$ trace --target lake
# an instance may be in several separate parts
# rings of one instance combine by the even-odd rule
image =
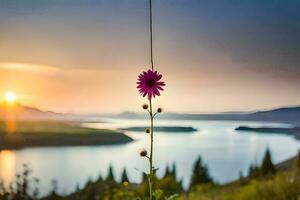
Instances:
[[[295,155],[300,147],[300,142],[290,136],[274,134],[263,134],[251,132],[240,132],[233,130],[239,126],[257,126],[288,127],[288,124],[232,121],[211,121],[159,120],[155,125],[164,126],[190,126],[199,130],[192,133],[166,133],[160,132],[155,133],[155,150],[154,154],[155,162],[155,166],[159,168],[158,176],[162,176],[167,165],[176,164],[178,179],[183,179],[184,186],[187,187],[190,180],[193,164],[200,154],[214,180],[223,183],[229,182],[238,178],[241,170],[246,176],[250,163],[260,163],[267,147],[271,149],[274,163],[280,162]],[[21,171],[23,163],[28,163],[33,172],[33,177],[40,178],[40,189],[43,194],[47,194],[51,189],[51,180],[58,180],[59,193],[66,194],[75,190],[78,183],[81,188],[90,179],[97,179],[99,175],[106,176],[109,165],[113,165],[116,178],[120,179],[121,173],[124,167],[126,167],[129,177],[132,182],[138,182],[142,179],[141,171],[147,171],[148,164],[147,161],[139,156],[140,150],[148,147],[148,134],[141,132],[125,132],[136,141],[122,145],[92,146],[68,147],[53,147],[31,148],[10,151],[6,150],[0,152],[0,177],[7,183],[11,182],[14,178],[16,173]],[[81,126],[97,128],[122,128],[133,126],[145,126],[149,122],[145,120],[111,119],[102,119],[107,123],[83,123]]]

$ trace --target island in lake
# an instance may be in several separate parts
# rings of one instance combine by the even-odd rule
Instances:
[[[294,136],[296,139],[300,140],[300,127],[285,128],[267,127],[253,127],[242,126],[238,127],[234,130],[241,131],[248,131],[260,133],[264,133],[281,134],[285,134]]]
[[[20,122],[16,122],[15,127],[15,131],[11,133],[7,133],[6,128],[6,122],[0,122],[0,149],[17,149],[26,147],[49,146],[69,146],[92,145],[101,145],[122,144],[127,143],[133,141],[133,139],[119,131],[115,131],[107,129],[97,129],[80,127],[78,124],[74,123],[59,122],[47,121],[24,121]]]
[[[157,132],[172,132],[176,133],[181,132],[194,132],[198,130],[192,127],[173,126],[156,126],[155,128],[154,126],[154,131]],[[128,131],[139,132],[143,132],[149,127],[144,126],[141,126],[137,127],[133,127],[123,128],[119,130]]]

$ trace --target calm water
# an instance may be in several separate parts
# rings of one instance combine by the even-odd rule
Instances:
[[[244,125],[251,126],[267,126],[280,127],[289,126],[284,124],[249,122],[221,121],[198,121],[160,120],[157,125],[178,126],[191,126],[199,130],[193,133],[156,133],[155,140],[155,165],[159,168],[158,175],[162,176],[168,164],[176,163],[178,178],[183,178],[186,187],[190,180],[192,167],[195,160],[200,155],[209,168],[211,174],[216,181],[223,183],[231,181],[238,178],[239,170],[246,174],[251,162],[255,162],[260,163],[266,148],[269,146],[272,152],[273,157],[273,161],[277,163],[295,155],[300,147],[300,143],[291,137],[284,135],[274,135],[258,134],[250,132],[240,132],[233,130],[238,126]],[[96,179],[99,175],[106,176],[108,167],[112,163],[116,176],[119,180],[123,167],[126,167],[130,180],[136,182],[141,181],[141,171],[147,171],[147,161],[139,157],[139,151],[148,146],[147,134],[143,133],[133,132],[127,132],[128,135],[135,139],[135,142],[123,145],[115,145],[92,147],[87,146],[85,147],[31,148],[15,151],[0,151],[0,176],[7,183],[13,180],[15,174],[21,170],[23,163],[28,163],[33,171],[33,176],[40,179],[40,187],[43,194],[47,194],[51,187],[51,180],[57,179],[60,193],[66,194],[73,191],[78,183],[82,187],[88,179]],[[116,128],[132,126],[142,126],[147,125],[147,121],[141,120],[106,119],[107,123],[88,123],[82,124],[82,126],[98,128]]]

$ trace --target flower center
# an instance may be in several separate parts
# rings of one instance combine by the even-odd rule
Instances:
[[[147,86],[152,87],[155,83],[156,82],[152,79],[148,79],[147,82]]]

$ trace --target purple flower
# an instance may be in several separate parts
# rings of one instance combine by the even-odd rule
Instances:
[[[145,71],[138,76],[138,83],[137,81],[138,86],[137,87],[142,96],[145,97],[147,94],[148,99],[152,99],[151,98],[156,96],[160,96],[160,90],[163,91],[163,88],[161,87],[165,86],[165,83],[160,81],[162,77],[163,76],[156,71],[148,70],[146,73]]]

